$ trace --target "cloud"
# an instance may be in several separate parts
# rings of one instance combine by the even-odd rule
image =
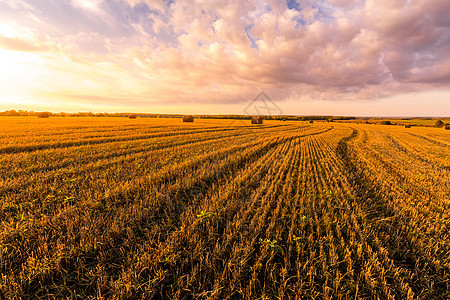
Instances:
[[[160,11],[164,11],[166,9],[167,5],[166,1],[162,0],[124,0],[128,3],[129,3],[132,7],[138,4],[145,4],[152,10]]]
[[[46,47],[43,47],[39,45],[36,45],[28,41],[16,38],[12,38],[0,35],[0,48],[17,51],[43,51],[47,49]]]
[[[57,45],[49,40],[44,36],[40,36],[34,29],[26,28],[17,25],[13,23],[8,23],[4,24],[0,24],[0,48],[3,49],[12,51],[33,52],[58,51]]]
[[[34,10],[33,6],[26,2],[27,1],[19,0],[0,0],[0,3],[3,3],[7,5],[11,8],[16,9],[21,9]]]
[[[103,1],[104,0],[72,0],[72,5],[73,5],[80,8],[85,9],[89,11],[97,12],[101,11],[101,5]]]
[[[447,0],[331,0],[327,1],[297,0],[282,1],[268,0],[188,0],[184,1],[146,0],[68,0],[64,3],[33,7],[41,13],[32,12],[43,23],[37,30],[44,42],[17,36],[0,35],[0,48],[19,51],[61,51],[64,55],[55,54],[48,68],[60,77],[54,80],[55,91],[73,99],[78,93],[81,98],[96,101],[110,97],[118,100],[135,99],[133,103],[152,102],[170,103],[215,101],[225,103],[244,101],[260,90],[277,95],[276,99],[316,98],[325,99],[372,99],[410,92],[450,87],[450,13]],[[28,11],[26,2],[8,0],[9,5]],[[53,14],[70,9],[67,24]],[[58,46],[52,50],[46,45],[50,42]]]

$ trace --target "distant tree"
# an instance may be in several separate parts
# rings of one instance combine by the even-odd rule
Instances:
[[[4,114],[4,115],[9,116],[20,116],[20,113],[14,110],[9,110],[11,111],[6,111]]]

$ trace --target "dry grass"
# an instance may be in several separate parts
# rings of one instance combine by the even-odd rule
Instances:
[[[50,118],[47,122],[25,117],[0,117],[0,206],[0,299],[291,299],[449,299],[450,285],[449,229],[450,225],[449,132],[441,129],[418,127],[409,132],[399,126],[329,123],[318,123],[314,126],[299,122],[266,121],[266,126],[257,128],[227,120],[198,120],[188,128],[177,119],[143,119],[131,124],[126,118]]]

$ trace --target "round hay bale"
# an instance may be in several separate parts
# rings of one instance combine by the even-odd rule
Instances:
[[[194,117],[191,115],[185,115],[183,118],[183,122],[194,122]]]
[[[450,125],[445,125],[445,130],[450,130]]]
[[[441,128],[442,127],[445,125],[443,121],[442,123],[442,120],[437,120],[435,123],[435,127]]]
[[[260,116],[255,116],[257,117],[252,117],[251,122],[251,124],[263,124],[263,118]]]
[[[409,124],[405,124],[404,127],[407,128],[411,128],[411,125]]]
[[[309,124],[310,122],[312,125],[313,121],[314,120],[309,120]]]
[[[137,115],[136,114],[132,114],[128,116],[130,120],[131,119],[136,119],[137,117]]]
[[[38,118],[49,118],[50,114],[47,112],[41,112],[37,114]]]

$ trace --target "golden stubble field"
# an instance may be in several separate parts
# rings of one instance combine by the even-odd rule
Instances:
[[[182,123],[181,119],[61,118],[1,117],[0,125],[0,298],[33,299],[160,299],[449,299],[450,284],[450,132],[444,129],[356,124],[266,121],[261,125],[251,125],[250,121],[214,120],[197,120],[193,123]]]

